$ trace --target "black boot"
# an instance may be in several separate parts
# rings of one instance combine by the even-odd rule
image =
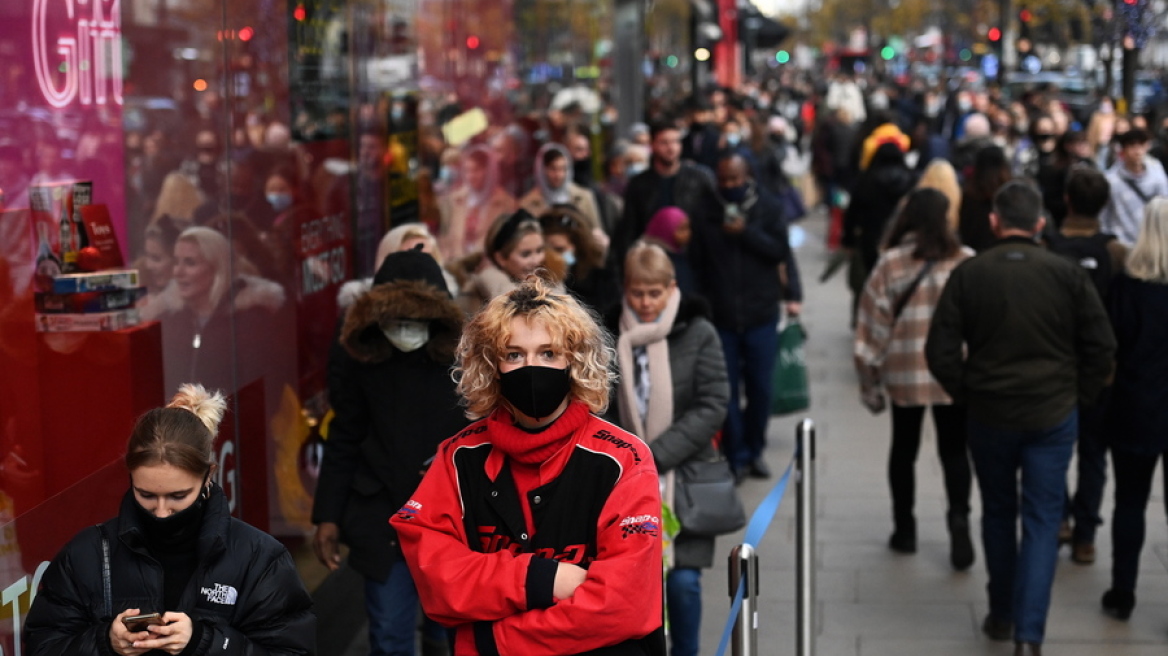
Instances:
[[[1104,612],[1119,620],[1128,620],[1130,617],[1135,605],[1135,597],[1134,592],[1119,590],[1111,588],[1102,597],[1101,602]]]
[[[951,549],[950,558],[953,568],[958,571],[964,571],[972,565],[975,559],[975,555],[970,533],[968,513],[949,513],[947,518],[951,541]]]
[[[896,552],[909,554],[917,552],[917,536],[915,519],[911,517],[897,519],[895,522],[895,529],[889,540],[889,548]]]

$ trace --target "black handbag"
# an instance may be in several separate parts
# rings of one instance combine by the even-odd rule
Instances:
[[[724,458],[713,460],[690,460],[677,467],[675,477],[674,512],[682,526],[682,534],[710,537],[731,533],[744,527],[747,522],[746,512],[736,489],[735,478],[729,464]]]

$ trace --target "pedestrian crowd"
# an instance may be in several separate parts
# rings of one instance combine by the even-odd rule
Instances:
[[[875,414],[890,408],[891,550],[916,552],[915,467],[926,410],[931,414],[944,473],[951,565],[960,572],[977,561],[970,494],[982,495],[981,547],[989,577],[988,637],[1016,643],[1017,655],[1040,654],[1059,544],[1069,543],[1074,562],[1091,564],[1110,453],[1116,489],[1111,588],[1102,595],[1103,610],[1123,620],[1132,614],[1155,463],[1168,458],[1168,246],[1168,179],[1157,157],[1168,152],[1168,133],[1152,136],[1142,118],[1120,116],[1107,98],[1088,116],[1071,116],[1050,87],[1009,98],[959,79],[936,88],[916,79],[903,85],[843,72],[823,80],[787,73],[732,89],[711,88],[684,99],[653,97],[647,121],[616,135],[611,120],[598,131],[577,104],[499,122],[455,145],[429,132],[423,209],[382,236],[363,202],[385,195],[387,137],[365,132],[356,170],[314,193],[295,154],[243,160],[238,170],[264,160],[265,184],[232,191],[232,206],[259,230],[219,231],[212,187],[218,182],[218,144],[158,180],[159,196],[141,200],[155,217],[143,238],[145,261],[160,260],[145,303],[165,321],[185,376],[214,384],[196,357],[214,331],[225,306],[264,322],[284,304],[282,232],[312,195],[355,198],[360,277],[343,286],[326,379],[333,411],[312,513],[315,555],[331,570],[347,561],[363,577],[371,654],[475,654],[576,653],[697,655],[701,620],[701,571],[713,566],[714,536],[673,518],[689,464],[725,461],[734,483],[771,477],[764,455],[780,322],[799,315],[804,294],[791,229],[811,208],[824,207],[853,291],[854,356],[861,402]],[[311,653],[311,609],[286,552],[228,515],[205,453],[217,429],[220,396],[186,387],[172,405],[144,416],[130,439],[130,488],[117,519],[80,534],[48,569],[24,631],[32,653],[91,653],[73,645],[101,643],[100,653],[205,653],[215,643],[226,653]],[[250,254],[249,267],[233,267],[225,232]],[[110,567],[138,572],[109,586]],[[180,204],[179,186],[203,202]],[[1077,452],[1076,487],[1066,477]],[[457,102],[435,114],[461,115]],[[130,615],[161,613],[134,624]]]

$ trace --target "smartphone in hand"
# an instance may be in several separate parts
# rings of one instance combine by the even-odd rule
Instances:
[[[122,621],[127,630],[135,633],[148,630],[148,627],[152,625],[162,625],[162,613],[154,613],[135,615],[123,617]]]

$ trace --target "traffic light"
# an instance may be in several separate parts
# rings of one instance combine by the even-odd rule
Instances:
[[[1030,22],[1033,16],[1031,12],[1026,8],[1022,8],[1018,14],[1019,20],[1019,39],[1029,39],[1030,35]]]
[[[987,39],[992,43],[997,44],[1001,41],[1002,35],[1001,29],[995,26],[990,28],[987,32]]]
[[[477,50],[481,43],[480,39],[477,35],[471,34],[466,37],[466,46],[468,50]]]

